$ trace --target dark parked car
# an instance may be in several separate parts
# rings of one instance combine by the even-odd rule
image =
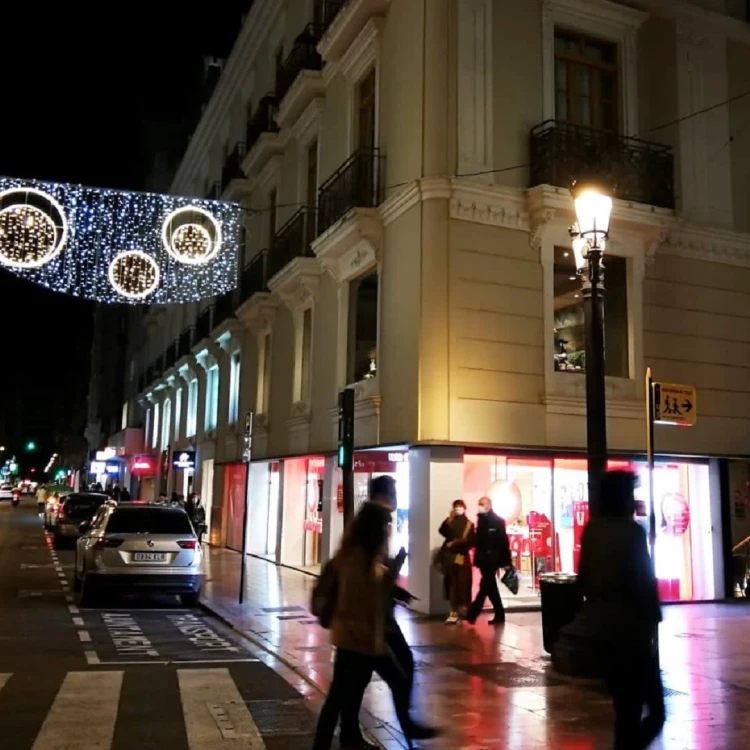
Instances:
[[[97,493],[72,493],[64,498],[59,507],[53,534],[53,545],[56,550],[66,542],[74,545],[81,534],[80,527],[82,523],[92,520],[102,505],[108,501],[108,495]]]

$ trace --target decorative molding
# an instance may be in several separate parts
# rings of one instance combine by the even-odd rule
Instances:
[[[451,218],[525,231],[529,231],[529,218],[526,210],[523,192],[500,186],[479,186],[471,183],[452,181],[451,200]]]
[[[542,237],[546,226],[555,219],[556,214],[555,209],[549,208],[544,208],[535,212],[532,217],[529,243],[532,248],[538,251],[541,249]]]
[[[542,399],[548,414],[585,417],[586,413],[586,397],[569,397],[550,394],[545,394]],[[633,401],[626,400],[606,399],[607,418],[644,420],[644,407],[641,399]],[[569,377],[584,377],[571,374]]]
[[[381,18],[371,18],[347,50],[338,63],[338,70],[349,82],[355,85],[359,83],[373,67],[377,67],[380,57],[380,44],[385,20]]]
[[[726,264],[742,267],[750,268],[750,235],[737,233],[718,229],[713,230],[694,227],[681,227],[672,231],[660,252],[667,255],[697,260]]]
[[[268,282],[269,289],[278,296],[290,312],[301,312],[313,306],[317,294],[319,283],[319,278],[323,271],[320,261],[315,258],[299,257],[294,259]]]
[[[318,44],[318,51],[326,62],[336,62],[348,55],[352,57],[358,53],[350,54],[353,47],[359,46],[362,31],[374,20],[383,21],[380,17],[386,15],[391,0],[349,0],[340,10]]]
[[[276,120],[280,128],[291,128],[305,111],[309,104],[325,96],[326,87],[322,72],[309,70],[301,70],[279,106]]]
[[[342,282],[353,278],[379,262],[383,236],[383,222],[378,209],[353,209],[342,221],[336,224],[315,241],[312,246],[313,251],[324,267],[335,280]]]
[[[238,319],[253,335],[260,336],[271,332],[276,312],[280,303],[276,295],[265,293],[256,293],[235,311]]]
[[[391,195],[380,205],[379,209],[382,219],[383,225],[387,226],[391,224],[402,215],[418,204],[423,198],[423,194],[420,188],[421,180],[416,180],[411,182],[401,190]]]
[[[543,78],[543,121],[555,119],[554,46],[554,32],[557,25],[570,29],[575,29],[599,38],[617,42],[620,54],[623,83],[620,89],[623,118],[622,131],[625,136],[639,133],[638,99],[637,31],[650,14],[607,0],[544,0],[542,7],[542,56]]]

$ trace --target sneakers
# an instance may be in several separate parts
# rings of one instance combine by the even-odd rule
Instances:
[[[454,612],[450,612],[448,616],[445,621],[446,624],[456,624],[458,623],[460,618],[459,617],[458,613]]]

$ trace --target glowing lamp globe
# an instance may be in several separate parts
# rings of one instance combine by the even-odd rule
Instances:
[[[600,185],[586,182],[576,182],[571,189],[578,226],[578,231],[583,239],[587,241],[591,247],[603,249],[603,244],[608,239],[610,221],[613,204],[613,200],[607,189]]]
[[[504,480],[498,480],[490,485],[486,493],[492,502],[493,510],[508,524],[512,524],[516,522],[521,515],[522,507],[522,498],[520,490],[515,483],[511,483]]]

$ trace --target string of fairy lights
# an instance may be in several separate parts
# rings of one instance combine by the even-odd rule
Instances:
[[[0,178],[0,264],[10,271],[56,291],[105,303],[164,304],[191,302],[222,294],[235,288],[237,281],[237,258],[243,212],[239,205],[221,201],[199,200],[166,195],[91,188],[67,184]]]

